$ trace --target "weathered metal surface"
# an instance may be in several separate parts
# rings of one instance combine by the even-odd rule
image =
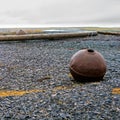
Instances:
[[[98,52],[94,50],[90,49],[84,49],[82,50],[81,50],[74,54],[71,59],[70,64],[70,71],[74,78],[74,79],[84,81],[95,81],[103,79],[104,76],[106,72],[106,67],[107,69],[105,61],[102,55]]]

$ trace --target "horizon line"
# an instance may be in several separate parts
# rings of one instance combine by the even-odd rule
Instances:
[[[42,28],[53,27],[108,27],[109,28],[114,27],[119,28],[120,26],[120,25],[96,25],[98,24],[92,25],[63,25],[57,24],[54,24],[50,25],[0,25],[0,28],[39,28],[44,27]]]

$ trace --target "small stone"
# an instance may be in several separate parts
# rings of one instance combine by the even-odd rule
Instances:
[[[22,30],[18,30],[17,32],[16,30],[16,35],[22,35],[26,34],[26,32]]]

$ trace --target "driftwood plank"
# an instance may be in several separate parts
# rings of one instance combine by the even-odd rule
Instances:
[[[17,35],[0,35],[0,41],[11,41],[14,40],[12,41],[17,40],[28,40],[43,39],[49,39],[64,38],[78,37],[82,37],[91,36],[97,35],[97,32],[78,32],[74,33],[59,33],[47,34],[41,33],[43,34],[31,34]]]
[[[108,31],[98,31],[98,34],[111,35],[115,35],[120,36],[120,32],[116,32]]]

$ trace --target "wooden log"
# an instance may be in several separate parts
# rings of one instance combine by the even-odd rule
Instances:
[[[115,35],[120,36],[120,32],[116,32],[108,31],[98,31],[98,34],[111,35]]]
[[[38,39],[36,40],[43,39],[57,39],[58,37],[58,39],[62,38],[66,38],[79,37],[93,36],[97,35],[97,32],[78,32],[72,33],[73,32],[69,33],[58,33],[48,34],[50,33],[46,34],[43,33],[39,34],[31,34],[17,35],[0,35],[0,41],[8,41],[23,40],[33,40]]]

